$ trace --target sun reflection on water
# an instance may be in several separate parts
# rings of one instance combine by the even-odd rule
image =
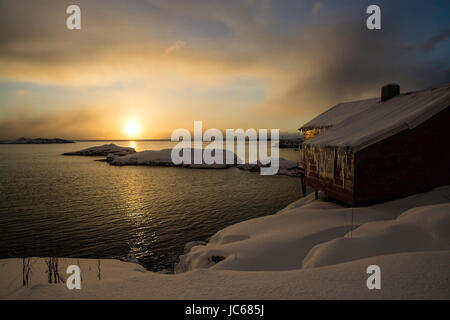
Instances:
[[[128,147],[133,148],[136,150],[136,142],[134,141],[129,141],[129,143]]]

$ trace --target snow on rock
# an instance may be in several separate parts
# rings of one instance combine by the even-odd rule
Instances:
[[[189,253],[192,248],[199,245],[206,245],[206,242],[204,241],[191,241],[187,243],[186,243],[184,247],[184,254],[185,254]]]
[[[117,156],[121,155],[132,154],[136,152],[134,148],[118,146],[114,144],[104,144],[106,145],[92,147],[77,151],[63,153],[63,155],[70,155],[93,156],[107,156],[112,157],[112,155]]]
[[[313,193],[291,204],[277,214],[257,218],[232,225],[218,232],[212,236],[207,244],[193,247],[187,254],[180,256],[180,260],[175,269],[176,273],[202,268],[254,271],[281,270],[289,270],[301,268],[302,262],[315,246],[337,239],[341,239],[353,229],[353,236],[358,235],[359,230],[367,230],[366,224],[374,221],[389,220],[394,220],[407,210],[418,207],[449,202],[450,186],[438,188],[429,192],[408,197],[367,207],[350,208],[322,200],[314,200]],[[410,251],[412,247],[408,248],[399,246],[396,250],[390,251],[391,242],[395,235],[380,231],[379,237],[375,237],[372,244],[371,238],[365,242],[368,252],[364,257],[375,254]],[[438,245],[440,241],[448,244],[448,233],[444,234],[446,230],[433,228],[428,232],[438,238],[435,242],[428,243],[427,250],[442,250],[446,245]],[[447,218],[439,216],[427,218],[428,223],[445,222]],[[381,240],[377,238],[385,236],[390,239],[380,245],[381,249],[370,251],[370,246],[376,247]],[[351,252],[344,255],[338,262],[352,260]],[[356,243],[352,246],[358,247],[358,240],[353,241],[345,238],[342,243]],[[423,208],[418,211],[420,216],[432,214]],[[213,256],[220,256],[225,258],[216,263],[212,260]],[[404,232],[406,237],[418,236],[411,231]],[[417,251],[424,250],[425,246],[416,246]],[[406,214],[398,220],[403,221],[410,214]],[[320,259],[325,260],[330,257],[326,255]]]
[[[119,158],[115,158],[109,163],[112,165],[122,166],[123,165],[150,165],[169,166],[173,165],[171,158],[171,149],[164,149],[159,151],[149,150],[145,151],[137,152],[131,155],[127,155]]]
[[[106,157],[106,162],[112,162],[116,157],[120,157],[135,153],[136,152],[131,152],[128,150],[123,150],[113,153],[108,153]]]
[[[277,175],[300,176],[300,170],[297,162],[285,159],[280,157],[279,160],[279,169]],[[255,164],[246,163],[237,165],[237,169],[253,172],[260,172],[262,167],[269,167],[271,162],[273,158],[269,158],[263,161],[258,160]]]
[[[178,166],[172,162],[172,149],[164,149],[157,151],[151,150],[139,152],[121,157],[114,158],[109,164],[119,166],[130,165],[164,166]],[[223,157],[222,164],[206,164],[203,159],[201,164],[194,164],[194,157],[195,149],[186,148],[182,150],[179,148],[179,152],[191,152],[191,158],[190,163],[181,163],[179,166],[191,168],[203,168],[216,169],[227,168],[235,165],[237,157],[233,152],[226,150],[222,150]],[[227,155],[234,159],[233,164],[226,164],[225,161]]]
[[[308,255],[303,261],[302,268],[308,268],[336,264],[343,262],[374,256],[404,252],[446,250],[450,250],[450,203],[445,203],[436,205],[424,206],[410,209],[401,214],[397,219],[380,221],[365,223],[352,232],[351,238],[349,233],[342,237],[318,245],[311,249]]]

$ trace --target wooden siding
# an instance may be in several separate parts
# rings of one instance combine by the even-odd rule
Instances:
[[[355,153],[355,203],[360,204],[368,204],[397,198],[429,190],[437,186],[450,184],[450,108],[447,108],[412,130],[406,130]]]

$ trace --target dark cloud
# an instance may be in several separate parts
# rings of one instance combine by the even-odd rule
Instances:
[[[369,31],[362,25],[360,17],[347,15],[336,19],[328,19],[326,24],[314,23],[303,29],[294,42],[287,47],[293,52],[290,59],[292,73],[296,75],[283,93],[265,104],[267,109],[276,106],[273,110],[287,114],[296,114],[300,116],[307,114],[311,116],[339,102],[372,97],[379,95],[381,86],[387,83],[396,82],[400,84],[403,91],[420,89],[450,81],[450,71],[448,60],[438,60],[428,59],[425,54],[417,58],[417,50],[409,45],[396,30]],[[447,37],[449,33],[445,32],[430,39],[425,45],[428,50]]]
[[[433,36],[422,44],[422,48],[426,50],[430,50],[443,41],[450,37],[450,29],[448,29]]]

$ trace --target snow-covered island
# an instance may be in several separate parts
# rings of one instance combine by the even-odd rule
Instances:
[[[253,219],[232,225],[216,233],[205,243],[199,242],[186,244],[186,250],[175,270],[177,274],[164,274],[147,271],[136,263],[105,259],[58,259],[59,273],[62,278],[66,278],[65,270],[68,265],[76,263],[82,270],[82,290],[68,290],[65,283],[48,284],[47,258],[15,259],[0,259],[0,298],[5,299],[450,299],[450,186],[444,186],[425,193],[367,207],[348,208],[326,200],[322,194],[317,201],[312,194],[291,204],[276,214]],[[365,272],[370,265],[378,265],[381,271],[381,290],[369,290],[365,284],[369,275]],[[28,287],[22,283],[24,266],[30,266],[30,274]]]
[[[104,144],[106,145],[92,147],[84,149],[78,151],[70,152],[63,153],[62,155],[69,156],[110,156],[122,156],[134,153],[136,152],[134,148],[118,146],[114,144]]]
[[[74,141],[57,138],[28,138],[23,137],[13,140],[4,140],[0,141],[0,144],[49,144],[68,143],[75,143]]]
[[[222,153],[222,164],[206,164],[203,159],[201,164],[194,164],[194,157],[195,149],[185,148],[191,155],[191,159],[190,163],[182,163],[178,165],[174,164],[171,157],[172,149],[154,150],[141,151],[123,156],[120,154],[112,154],[108,155],[107,160],[111,165],[118,166],[133,165],[156,166],[179,166],[188,168],[211,169],[222,169],[236,166],[241,170],[245,170],[253,172],[260,172],[261,167],[267,167],[271,164],[264,164],[258,160],[256,164],[250,164],[246,163],[242,164],[238,164],[238,156],[231,151],[227,150],[220,150]],[[278,175],[296,176],[300,176],[300,170],[296,161],[287,160],[283,158],[279,158],[279,166]],[[226,161],[227,157],[234,159],[233,164],[227,164]],[[179,152],[183,152],[180,148]]]
[[[194,159],[195,149],[191,149],[187,148],[183,149],[191,154],[190,163],[174,164],[171,157],[172,149],[153,150],[149,150],[137,152],[132,148],[118,146],[114,144],[108,144],[101,146],[97,146],[77,151],[64,153],[62,155],[97,156],[106,156],[105,161],[114,166],[142,165],[143,166],[178,166],[187,168],[208,169],[222,169],[232,167],[236,167],[241,170],[245,170],[253,172],[260,172],[262,167],[268,167],[271,163],[265,164],[258,160],[256,164],[238,164],[238,156],[231,151],[227,150],[220,150],[222,153],[222,164],[206,164],[203,159],[201,164],[195,164]],[[296,161],[287,160],[283,158],[279,158],[279,166],[278,175],[296,176],[300,176],[300,170]],[[233,164],[226,164],[227,157],[234,159]],[[184,152],[180,149],[181,154]]]

